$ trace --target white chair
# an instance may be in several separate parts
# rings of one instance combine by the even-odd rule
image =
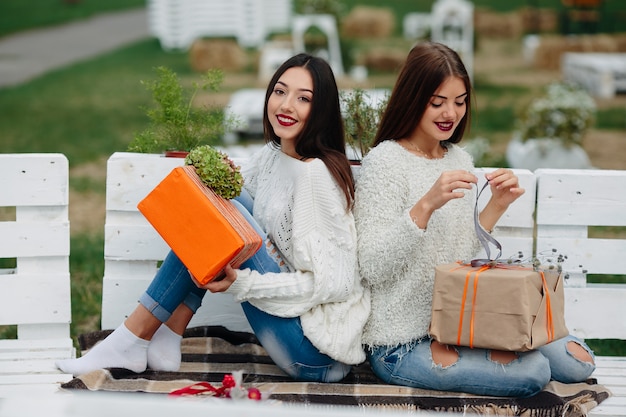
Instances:
[[[35,395],[58,390],[59,384],[70,380],[73,376],[64,374],[54,366],[55,360],[76,357],[70,334],[71,310],[69,262],[70,242],[68,211],[68,159],[62,154],[0,154],[0,208],[2,215],[0,223],[0,257],[13,264],[0,270],[0,325],[17,326],[17,339],[0,339],[0,398],[21,395]]]

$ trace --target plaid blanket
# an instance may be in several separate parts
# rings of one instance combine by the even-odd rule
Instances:
[[[225,374],[240,370],[244,373],[244,387],[254,386],[272,400],[285,402],[324,405],[345,405],[365,408],[369,407],[418,412],[422,410],[534,417],[585,416],[595,406],[611,395],[607,389],[591,380],[586,383],[572,384],[551,383],[540,393],[528,399],[480,396],[462,393],[426,390],[390,385],[381,382],[371,371],[367,363],[354,367],[353,371],[340,383],[317,383],[295,382],[283,373],[270,359],[253,334],[242,332],[234,332],[218,326],[189,328],[184,336],[182,346],[182,365],[178,372],[160,372],[149,370],[138,374],[124,369],[114,368],[99,370],[78,377],[61,386],[65,389],[80,389],[96,391],[137,392],[164,394],[201,382],[207,382],[219,387]],[[102,331],[79,336],[81,350],[86,351],[111,331]]]

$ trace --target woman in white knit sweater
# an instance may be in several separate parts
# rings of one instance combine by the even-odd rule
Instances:
[[[369,292],[363,288],[358,274],[355,225],[351,209],[354,197],[353,177],[345,151],[344,134],[337,87],[331,68],[324,60],[302,53],[289,59],[277,70],[267,89],[264,113],[264,131],[267,144],[242,167],[245,193],[236,199],[241,211],[265,238],[266,244],[248,261],[236,270],[227,265],[223,279],[213,281],[199,289],[186,268],[171,251],[135,310],[112,334],[81,358],[56,363],[63,370],[76,375],[104,367],[122,367],[140,373],[148,367],[157,370],[178,370],[181,359],[180,346],[181,336],[207,291],[228,292],[240,303],[256,336],[277,365],[295,379],[325,382],[339,381],[345,377],[353,365],[365,361],[361,338],[363,326],[369,314]]]
[[[470,155],[459,146],[470,116],[471,88],[469,77],[459,55],[448,47],[434,43],[420,43],[412,49],[394,87],[372,148],[363,160],[356,187],[355,214],[357,228],[360,273],[371,292],[371,314],[364,330],[363,338],[372,370],[385,382],[422,388],[505,396],[529,396],[538,392],[553,378],[565,382],[582,381],[594,370],[592,352],[580,341],[569,336],[534,351],[523,353],[494,351],[443,345],[428,337],[435,265],[471,259],[477,255],[479,247],[473,219],[477,180]],[[478,218],[482,226],[490,232],[508,206],[524,193],[512,170],[499,169],[487,175],[492,196]]]

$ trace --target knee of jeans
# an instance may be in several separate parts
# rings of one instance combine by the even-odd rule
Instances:
[[[342,363],[338,363],[316,366],[295,362],[283,370],[291,377],[296,380],[312,382],[318,382],[327,383],[338,382],[345,378],[351,369],[351,367]]]
[[[203,298],[199,297],[196,293],[190,292],[183,301],[184,306],[185,305],[195,314],[201,305],[202,303]]]
[[[567,352],[573,357],[581,362],[585,362],[592,365],[595,365],[595,362],[590,350],[577,341],[572,340],[567,343],[566,348]]]
[[[519,358],[517,352],[508,351],[492,350],[488,351],[489,358],[491,361],[501,365],[506,365],[511,363]]]
[[[432,339],[430,347],[431,351],[431,357],[434,365],[442,367],[444,369],[454,365],[458,362],[459,357],[459,353],[457,349],[450,345],[445,345],[438,342]]]

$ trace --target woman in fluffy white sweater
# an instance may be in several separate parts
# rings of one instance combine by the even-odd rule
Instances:
[[[470,392],[474,394],[523,397],[536,394],[553,378],[565,382],[582,381],[594,370],[592,354],[582,341],[569,336],[531,352],[505,352],[444,345],[432,340],[428,333],[430,320],[435,265],[475,257],[479,248],[473,218],[477,178],[472,172],[474,167],[470,155],[457,145],[461,140],[470,117],[471,83],[459,55],[444,45],[433,43],[420,43],[412,49],[394,87],[372,148],[363,160],[356,188],[355,214],[357,229],[360,272],[371,292],[371,313],[364,330],[363,338],[372,370],[387,383],[430,389]],[[511,203],[524,193],[512,170],[498,169],[486,175],[493,196],[479,215],[479,222],[489,232]]]

